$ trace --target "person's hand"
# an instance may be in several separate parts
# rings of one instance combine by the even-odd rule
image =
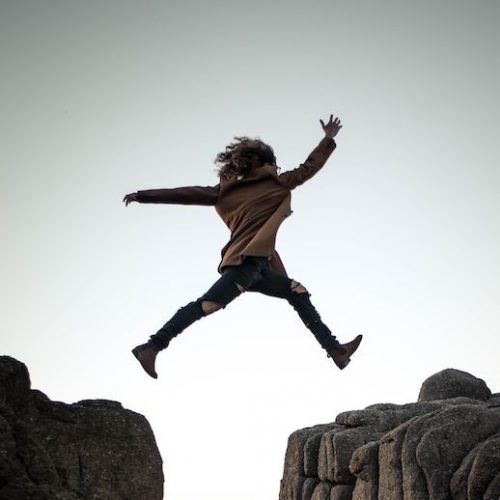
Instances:
[[[124,201],[126,206],[132,202],[137,202],[137,193],[133,193],[126,195],[123,199],[123,203]]]
[[[320,122],[324,132],[325,132],[325,136],[333,139],[335,137],[342,126],[340,121],[337,117],[333,120],[333,115],[330,115],[330,117],[329,121],[325,124],[320,118]]]

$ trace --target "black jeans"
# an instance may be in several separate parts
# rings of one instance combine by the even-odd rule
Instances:
[[[215,302],[220,304],[224,307],[237,297],[244,291],[253,291],[280,298],[286,298],[290,295],[292,283],[291,279],[272,270],[266,257],[247,257],[240,266],[230,266],[225,269],[222,276],[200,299]]]
[[[294,284],[299,285],[297,282],[272,270],[266,257],[247,257],[241,265],[227,267],[220,278],[212,285],[209,290],[198,299],[179,309],[173,317],[155,334],[151,336],[151,342],[159,349],[165,349],[172,339],[190,325],[205,315],[202,306],[202,302],[207,301],[213,302],[225,307],[245,291],[259,292],[271,296],[285,299],[292,305],[307,328],[311,331],[323,348],[328,350],[339,344],[335,337],[321,319],[318,313],[310,301],[310,294],[305,291],[299,292],[294,290]]]

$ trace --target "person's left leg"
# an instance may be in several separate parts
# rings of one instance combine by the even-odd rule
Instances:
[[[249,289],[255,291],[271,296],[286,299],[295,310],[306,327],[311,331],[318,342],[341,370],[350,362],[350,357],[358,347],[362,337],[358,336],[352,341],[346,344],[340,344],[329,328],[322,320],[318,312],[310,300],[310,293],[301,283],[275,272],[268,268],[263,274],[262,278]]]

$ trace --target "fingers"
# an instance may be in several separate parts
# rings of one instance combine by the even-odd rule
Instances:
[[[325,125],[324,121],[321,119],[320,120],[321,125],[324,127],[327,125],[334,125],[338,126],[341,123],[339,118],[337,117],[334,118],[334,116],[332,113],[329,118],[329,120],[327,124]]]
[[[127,194],[123,199],[123,201],[127,207],[131,202],[132,202],[136,200],[136,194],[134,193],[132,194]]]
[[[329,120],[325,125],[325,122],[321,119],[319,120],[323,129],[327,128],[331,128],[333,127],[338,129],[342,128],[341,122],[339,118],[337,117],[334,118],[334,116],[332,113],[329,118]]]

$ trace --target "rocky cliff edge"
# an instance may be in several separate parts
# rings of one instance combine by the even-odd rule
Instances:
[[[484,381],[460,370],[446,369],[428,378],[422,386],[417,403],[401,404],[376,404],[363,409],[339,414],[334,422],[298,430],[290,436],[286,453],[279,500],[500,500],[500,394],[492,394]]]
[[[120,403],[106,400],[90,400],[69,404],[51,401],[41,391],[31,390],[29,372],[24,364],[8,356],[0,356],[0,500],[161,500],[163,496],[162,461],[150,425],[142,415],[123,408]]]

